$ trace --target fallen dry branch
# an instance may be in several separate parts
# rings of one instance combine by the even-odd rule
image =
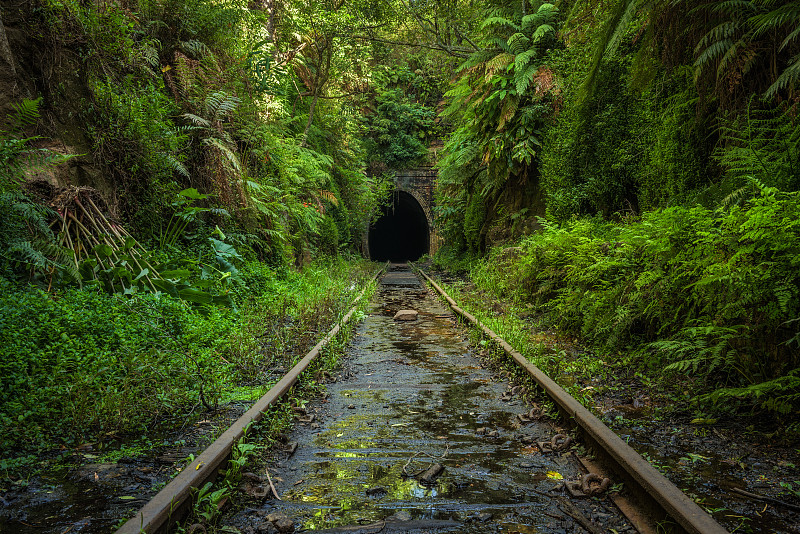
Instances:
[[[731,491],[754,500],[757,500],[786,508],[800,513],[800,506],[777,499],[772,497],[756,494],[737,488],[732,488]]]

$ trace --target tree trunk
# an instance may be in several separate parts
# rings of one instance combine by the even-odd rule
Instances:
[[[269,37],[270,42],[275,43],[276,31],[275,23],[277,7],[277,0],[251,0],[248,5],[249,9],[265,11],[267,14],[267,20],[265,25],[265,29]]]
[[[2,19],[2,9],[0,9],[0,58],[7,64],[14,81],[16,81],[16,73],[14,59],[6,34],[5,28]]]

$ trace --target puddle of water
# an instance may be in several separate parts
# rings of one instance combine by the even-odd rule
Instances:
[[[348,351],[350,365],[359,372],[350,381],[328,385],[329,397],[317,431],[299,428],[291,438],[302,444],[289,464],[270,468],[282,478],[283,500],[270,505],[284,511],[309,530],[377,522],[403,509],[415,520],[458,520],[457,532],[547,532],[554,520],[544,513],[548,510],[563,516],[551,502],[536,492],[548,490],[555,485],[545,473],[556,470],[566,478],[577,478],[577,467],[564,459],[543,456],[518,442],[518,434],[552,436],[550,427],[519,427],[514,416],[529,410],[518,401],[506,402],[499,400],[507,386],[492,382],[490,372],[482,368],[462,335],[458,335],[442,304],[416,284],[407,283],[408,273],[397,273],[392,286],[380,289],[372,312],[362,324]],[[435,463],[443,464],[444,471],[431,487],[422,486],[415,477]],[[404,308],[419,310],[419,320],[406,323],[393,321],[388,311]],[[470,519],[479,512],[492,513],[493,520],[487,523]],[[496,438],[476,434],[481,427],[498,432]],[[240,526],[248,524],[245,516],[237,516],[229,523]]]

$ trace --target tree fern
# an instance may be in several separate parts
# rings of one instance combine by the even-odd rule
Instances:
[[[617,0],[612,9],[609,17],[600,31],[599,38],[594,45],[594,49],[586,77],[579,88],[579,101],[585,101],[593,93],[595,81],[601,64],[604,58],[616,51],[636,11],[646,4],[648,0]]]
[[[777,75],[771,78],[764,91],[765,97],[772,98],[783,92],[794,91],[796,83],[800,79],[799,54],[787,57],[788,46],[796,42],[800,32],[800,6],[797,2],[769,0],[731,0],[722,2],[708,2],[701,5],[692,12],[705,11],[720,21],[700,39],[695,49],[697,56],[695,63],[696,77],[712,67],[716,73],[717,80],[721,81],[729,75],[734,82],[718,83],[718,92],[730,92],[742,83],[742,79],[760,62],[764,66],[757,72],[762,76],[778,67]]]
[[[798,54],[793,57],[774,83],[769,87],[765,94],[768,97],[775,97],[779,92],[795,86],[800,80],[800,54]]]
[[[492,17],[485,19],[481,25],[481,29],[494,28],[498,27],[504,29],[508,28],[519,31],[521,29],[519,25],[511,20],[507,18],[501,17]]]
[[[509,37],[507,41],[508,51],[512,54],[516,56],[528,51],[529,46],[531,40],[526,36],[522,33],[518,32]]]
[[[473,54],[459,69],[460,78],[447,95],[449,103],[444,116],[453,117],[459,125],[445,145],[444,158],[439,162],[441,190],[447,192],[447,214],[458,203],[465,203],[470,214],[469,236],[459,230],[474,249],[477,245],[472,240],[483,234],[483,228],[474,228],[477,220],[481,225],[490,224],[499,200],[510,187],[510,177],[517,177],[513,187],[525,182],[538,150],[540,123],[552,108],[539,102],[550,97],[547,91],[531,92],[547,49],[555,42],[558,10],[553,4],[536,2],[534,14],[520,13],[517,5],[508,5],[488,11],[482,27],[486,34],[481,42],[483,49]]]

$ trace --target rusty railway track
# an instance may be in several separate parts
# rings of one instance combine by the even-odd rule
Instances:
[[[633,487],[640,503],[655,519],[670,520],[678,524],[683,531],[693,534],[720,534],[728,532],[699,506],[657,470],[608,427],[554,381],[534,365],[502,338],[472,315],[464,310],[431,278],[423,272],[419,271],[429,284],[446,300],[453,311],[474,327],[479,329],[495,343],[522,368],[558,407],[565,419],[573,425],[591,446],[593,452],[601,458],[602,463],[625,481],[629,488]]]
[[[728,532],[577,401],[500,337],[459,306],[424,272],[418,272],[448,304],[454,313],[481,331],[530,376],[537,385],[559,408],[567,425],[572,426],[584,444],[591,448],[604,470],[612,473],[617,481],[624,480],[628,495],[634,496],[648,517],[657,521],[666,521],[673,525],[673,531],[697,534],[720,534]],[[167,532],[187,511],[190,505],[192,490],[212,480],[230,457],[231,449],[251,422],[259,420],[264,412],[287,392],[322,349],[352,317],[356,309],[355,304],[345,317],[291,370],[247,412],[116,532],[126,534]],[[407,475],[406,468],[419,453],[411,454],[412,446],[400,439],[400,448],[380,456],[379,438],[375,436],[365,455],[377,455],[384,461],[397,461],[398,457],[408,456],[408,463],[401,468],[403,476]],[[330,450],[341,450],[346,445],[329,445],[342,433],[304,430],[302,436],[339,449],[312,449],[306,457],[330,455]],[[394,529],[425,532],[451,528],[461,531],[459,526],[438,519],[432,522],[407,522]],[[426,471],[418,473],[421,485],[417,484],[412,491],[424,491],[430,497],[430,484],[425,484],[425,476],[431,484],[445,468],[433,460]],[[418,423],[424,415],[412,415],[410,419],[389,425],[398,415],[379,413],[365,416],[372,419],[364,428],[373,427],[376,420],[386,416],[384,427],[405,427]],[[454,460],[452,470],[467,478],[472,476],[462,465],[473,451],[460,460]],[[371,379],[364,378],[365,382],[357,382],[353,387],[367,391],[377,383]],[[367,490],[366,496],[373,499],[381,491],[388,493],[384,487],[374,487]],[[506,507],[543,506],[535,503],[523,503],[516,505],[511,501],[495,506]],[[431,320],[446,321],[440,311],[431,311],[426,316]],[[463,513],[469,508],[459,509],[457,498],[444,504]],[[395,358],[383,366],[409,365],[404,361]],[[302,487],[306,481],[297,474],[293,486]],[[420,387],[401,381],[397,389]],[[392,530],[384,517],[382,524],[374,523],[382,529]],[[446,457],[452,445],[448,442],[441,458]],[[411,414],[420,414],[404,405],[403,410]],[[353,404],[349,404],[341,412],[358,408]],[[491,429],[479,428],[478,433],[491,433]],[[476,450],[483,455],[486,449],[481,444]],[[358,530],[333,530],[329,532],[349,532]],[[382,318],[384,326],[390,324],[388,318]],[[584,525],[592,533],[593,525]],[[306,491],[311,492],[320,490],[310,487]],[[343,414],[331,414],[332,419]],[[466,447],[472,443],[462,440]],[[574,515],[562,507],[567,515]],[[354,303],[363,296],[363,290]],[[374,362],[379,365],[387,359]],[[455,496],[459,492],[450,488]],[[377,373],[369,372],[364,377]],[[376,276],[384,272],[385,266]],[[437,436],[441,440],[447,436]]]

